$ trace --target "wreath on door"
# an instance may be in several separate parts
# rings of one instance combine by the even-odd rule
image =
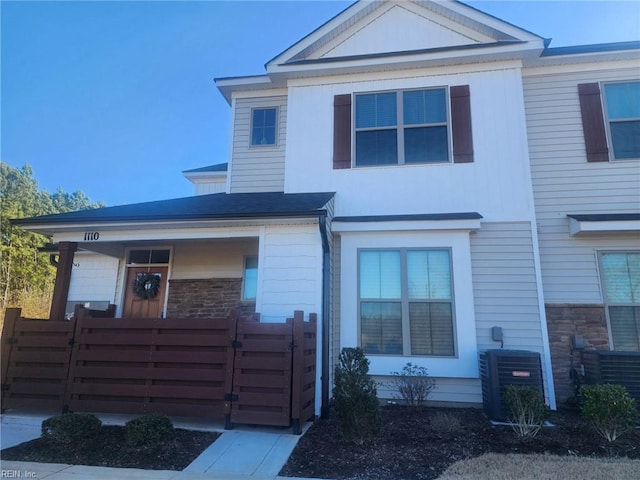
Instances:
[[[132,285],[134,294],[139,298],[144,299],[152,299],[158,294],[160,287],[160,276],[152,273],[138,273]]]

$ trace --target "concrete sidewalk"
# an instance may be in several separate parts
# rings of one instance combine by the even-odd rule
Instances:
[[[206,423],[199,419],[173,419],[175,427],[195,430],[218,431],[223,434],[212,444],[183,471],[162,471],[84,466],[80,465],[47,464],[7,461],[1,461],[2,478],[46,478],[51,480],[118,479],[180,480],[213,479],[248,480],[270,480],[282,478],[277,475],[288,458],[300,437],[292,434],[289,429],[244,427],[240,426],[233,430],[224,431],[221,424]],[[12,413],[1,415],[0,428],[0,443],[2,449],[39,437],[41,422],[52,414]],[[98,415],[105,425],[122,425],[135,416],[119,415]]]

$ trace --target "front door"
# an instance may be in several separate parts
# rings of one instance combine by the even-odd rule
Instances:
[[[122,313],[123,318],[161,318],[164,306],[168,271],[168,267],[164,266],[155,267],[153,266],[146,266],[142,267],[128,267],[125,294],[124,308]],[[149,277],[149,274],[155,277],[155,279]],[[144,280],[150,280],[145,283]]]

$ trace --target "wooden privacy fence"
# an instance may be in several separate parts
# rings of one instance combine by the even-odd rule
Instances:
[[[153,412],[174,415],[224,419],[228,429],[235,423],[287,426],[292,425],[296,433],[314,413],[315,399],[317,317],[311,313],[308,323],[304,321],[302,312],[297,312],[285,323],[260,323],[258,318],[184,319],[132,319],[94,318],[81,306],[72,321],[58,322],[20,318],[20,309],[8,309],[2,334],[2,408],[35,408],[43,410],[128,413],[141,414]]]

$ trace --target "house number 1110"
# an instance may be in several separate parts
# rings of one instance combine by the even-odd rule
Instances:
[[[85,232],[84,237],[84,241],[95,241],[99,240],[100,235],[99,232]]]

